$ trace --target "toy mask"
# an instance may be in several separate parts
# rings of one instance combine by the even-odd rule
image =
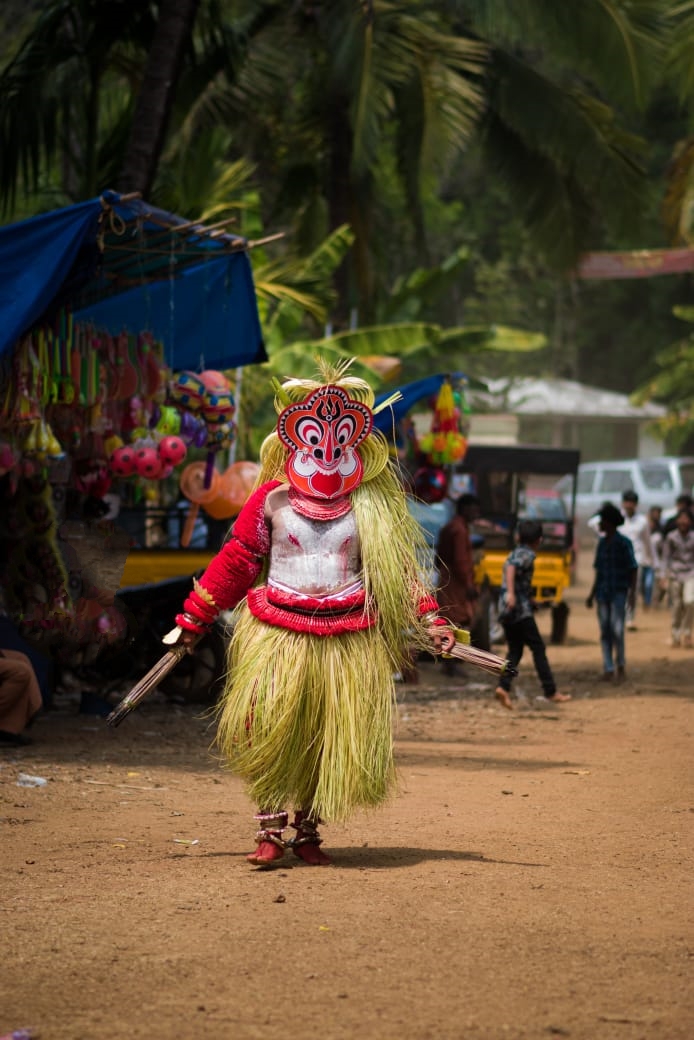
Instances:
[[[286,471],[290,484],[302,494],[321,499],[335,499],[347,495],[357,487],[362,480],[363,466],[356,448],[372,430],[373,414],[367,406],[349,397],[343,389],[334,385],[327,385],[312,392],[303,401],[290,405],[281,412],[278,421],[278,436],[291,453],[286,464]]]

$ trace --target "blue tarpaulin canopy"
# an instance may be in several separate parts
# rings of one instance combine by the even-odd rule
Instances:
[[[18,339],[36,325],[49,321],[61,307],[69,307],[76,321],[90,322],[109,333],[150,331],[164,344],[165,360],[174,369],[201,368],[224,369],[266,361],[246,240],[152,207],[138,198],[106,191],[103,196],[0,229],[0,356],[12,350]]]
[[[454,383],[465,377],[460,373],[456,372],[448,375],[440,374],[427,377],[396,388],[401,393],[401,399],[374,416],[374,426],[386,435],[390,434],[393,430],[394,425],[401,421],[406,415],[418,402],[427,398],[436,396],[446,380]],[[392,395],[393,389],[378,395],[375,399],[375,407]]]

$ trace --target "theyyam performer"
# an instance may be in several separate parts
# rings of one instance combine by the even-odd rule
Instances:
[[[386,439],[373,426],[373,392],[366,382],[349,374],[347,365],[335,369],[319,363],[321,380],[290,379],[276,386],[277,429],[262,444],[259,483],[234,523],[229,537],[186,599],[169,642],[194,642],[224,609],[238,608],[229,649],[227,685],[219,706],[218,746],[234,772],[244,779],[257,809],[257,849],[246,858],[254,865],[269,867],[281,860],[287,848],[307,864],[322,865],[331,862],[320,846],[319,823],[345,820],[354,810],[382,804],[392,790],[395,778],[392,730],[394,698],[393,673],[401,669],[409,649],[449,650],[456,639],[446,621],[437,617],[437,601],[419,573],[416,556],[422,544],[421,529],[410,516],[401,483],[391,463]],[[293,838],[288,838],[288,810],[293,810]]]

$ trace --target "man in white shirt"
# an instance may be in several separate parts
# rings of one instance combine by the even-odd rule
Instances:
[[[637,512],[638,502],[638,494],[632,490],[625,490],[622,496],[621,510],[625,518],[624,523],[621,528],[621,533],[631,540],[639,572],[637,576],[637,589],[641,588],[641,575],[643,567],[653,567],[655,564],[648,520],[645,515]],[[628,630],[636,630],[635,615],[635,599],[633,610],[627,609],[626,620]]]

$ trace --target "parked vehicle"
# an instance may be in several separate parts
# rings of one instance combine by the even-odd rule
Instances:
[[[628,459],[587,462],[579,465],[577,477],[574,515],[578,540],[594,542],[595,534],[587,527],[587,521],[598,512],[606,500],[619,506],[623,492],[630,489],[639,495],[639,510],[645,514],[651,506],[659,505],[665,510],[674,506],[675,500],[680,493],[691,493],[694,485],[694,456],[684,457],[664,456],[644,459]],[[571,481],[566,477],[555,484],[555,489],[566,499],[571,487]]]
[[[535,563],[533,595],[538,607],[546,607],[552,610],[551,642],[560,643],[566,639],[569,609],[564,600],[565,590],[571,585],[574,563],[573,491],[580,458],[579,451],[533,446],[470,446],[464,460],[455,467],[454,478],[457,493],[472,491],[480,498],[481,517],[474,527],[474,533],[483,537],[483,548],[477,568],[477,579],[489,604],[487,629],[478,629],[477,645],[484,647],[504,637],[496,621],[498,598],[501,586],[503,565],[514,544],[515,529],[519,518],[530,517],[542,520],[544,535]],[[560,496],[553,486],[560,474],[564,475],[568,490]]]

